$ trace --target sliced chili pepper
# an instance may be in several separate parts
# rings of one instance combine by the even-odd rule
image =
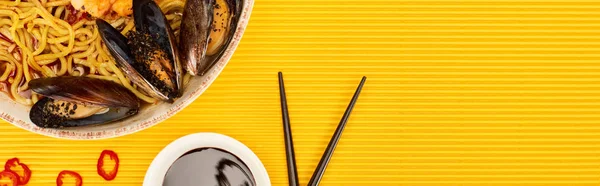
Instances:
[[[19,175],[14,172],[10,170],[5,170],[1,172],[0,173],[0,186],[18,186],[19,184]]]
[[[71,25],[72,25],[84,19],[89,20],[91,19],[91,15],[86,12],[84,12],[79,15],[78,15],[80,11],[76,9],[70,4],[66,6],[67,19],[65,20]]]
[[[72,6],[70,4],[66,6],[67,18],[66,22],[67,21],[70,25],[72,25],[80,20],[77,15],[79,11]]]
[[[24,185],[28,183],[30,179],[31,175],[31,171],[27,165],[23,163],[21,163],[19,159],[15,157],[16,158],[8,159],[4,166],[5,170],[9,170],[15,173],[19,176],[19,185]],[[17,169],[17,167],[21,167],[21,169]]]
[[[118,171],[119,165],[119,160],[118,156],[114,151],[110,150],[104,150],[100,155],[97,165],[97,170],[98,174],[106,180],[113,180],[116,176]],[[105,161],[106,156],[110,157],[110,158],[114,163],[114,165],[112,169],[108,172],[104,169]]]
[[[82,14],[79,18],[79,20],[83,20],[83,19],[87,20],[91,20],[92,18],[90,14],[86,12],[82,13]]]
[[[81,176],[76,172],[68,170],[62,170],[58,175],[56,181],[57,186],[62,186],[64,182],[63,179],[68,175],[74,178],[75,178],[75,185],[78,186],[82,186],[83,182],[83,180]]]

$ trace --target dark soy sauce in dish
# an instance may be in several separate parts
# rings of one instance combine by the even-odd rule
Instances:
[[[247,166],[236,156],[224,150],[213,148],[200,148],[186,153],[176,160],[171,166],[165,175],[163,186],[255,186],[256,184],[253,175]]]

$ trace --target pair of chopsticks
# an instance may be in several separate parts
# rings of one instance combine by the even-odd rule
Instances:
[[[284,129],[284,135],[286,155],[289,185],[292,186],[299,186],[297,172],[293,142],[287,103],[283,77],[282,72],[278,72],[279,79],[280,99]],[[347,122],[351,112],[358,98],[366,79],[364,75],[342,118],[326,149],[323,154],[320,161],[315,170],[307,186],[317,186],[319,183],[331,158]]]

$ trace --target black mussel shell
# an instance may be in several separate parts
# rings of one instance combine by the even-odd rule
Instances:
[[[169,53],[170,57],[179,62],[179,57],[178,52],[176,49],[177,44],[175,41],[175,37],[169,22],[160,8],[154,0],[133,0],[133,16],[135,24],[136,32],[141,33],[148,34],[153,36],[154,41],[156,41],[163,51],[167,51]]]
[[[242,10],[243,4],[243,0],[199,0],[197,1],[186,1],[180,31],[180,50],[182,62],[184,63],[187,71],[192,75],[203,75],[215,65],[217,61],[221,58],[226,49],[235,35]],[[209,48],[211,42],[216,44],[216,41],[211,41],[211,34],[218,35],[216,32],[223,32],[222,42],[217,46]],[[206,52],[209,51],[216,51],[214,52]]]
[[[163,12],[154,0],[133,0],[133,14],[136,30],[135,32],[130,32],[129,39],[130,46],[134,45],[133,49],[139,49],[134,51],[134,56],[138,57],[138,61],[144,61],[148,60],[147,54],[160,53],[166,56],[162,57],[153,58],[150,56],[149,60],[155,60],[158,58],[164,58],[166,61],[161,64],[169,76],[168,78],[162,77],[161,81],[170,81],[174,86],[168,96],[172,99],[181,96],[183,69],[181,65],[179,52],[177,49],[177,45],[173,30]],[[140,51],[141,48],[146,49],[152,49],[147,51]]]
[[[185,2],[180,29],[179,48],[182,62],[184,63],[188,73],[192,75],[201,75],[202,73],[211,64],[206,64],[206,60],[204,60],[206,53],[211,26],[213,19],[213,6],[215,2],[214,0],[189,0]]]
[[[80,126],[106,123],[116,121],[137,114],[140,107],[140,102],[136,95],[121,85],[112,81],[80,76],[59,76],[61,77],[42,78],[31,80],[29,83],[31,90],[45,97],[34,104],[30,112],[30,118],[33,123],[42,128],[56,128]],[[87,112],[92,112],[84,117],[75,116]]]
[[[88,104],[105,107],[119,107],[140,108],[140,102],[136,95],[121,85],[112,81],[88,77],[82,76],[60,76],[58,77],[42,78],[34,79],[29,82],[29,87],[35,92],[44,96],[59,100],[83,104]]]
[[[127,77],[145,93],[152,97],[163,100],[167,100],[171,99],[161,91],[156,86],[151,83],[149,79],[156,83],[158,78],[154,77],[154,75],[150,73],[145,73],[143,77],[142,72],[147,72],[146,67],[143,63],[138,63],[133,55],[129,46],[127,38],[120,33],[120,32],[105,21],[101,19],[96,19],[96,22],[100,35],[116,62],[116,66],[120,68]],[[161,83],[157,83],[159,87]]]
[[[242,13],[243,0],[224,0],[228,7],[230,17],[224,18],[224,19],[229,22],[229,26],[227,26],[227,33],[225,33],[225,39],[220,46],[217,47],[217,51],[213,54],[209,54],[206,59],[209,66],[201,73],[203,74],[207,72],[222,56],[229,45],[231,41],[234,37],[238,27],[238,22]],[[212,31],[215,31],[215,27],[218,27],[218,25],[214,25]],[[219,6],[218,4],[214,6]]]
[[[127,36],[123,36],[120,32],[105,21],[101,19],[97,19],[96,21],[101,37],[120,68],[134,84],[141,88],[143,92],[153,97],[164,101],[171,102],[182,95],[182,68],[179,60],[179,56],[172,30],[166,18],[156,3],[150,0],[133,1],[133,13],[136,30],[128,32]]]
[[[139,108],[119,107],[107,108],[108,111],[82,118],[72,118],[71,115],[76,114],[78,108],[83,106],[75,103],[61,102],[48,97],[44,97],[34,104],[30,111],[30,120],[37,126],[43,128],[63,128],[83,126],[108,123],[120,120],[136,114],[139,110]]]
[[[230,42],[233,38],[235,33],[237,30],[238,22],[240,18],[242,11],[243,0],[216,0],[217,4],[215,4],[215,9],[219,10],[223,9],[228,13],[224,13],[227,15],[219,14],[213,19],[221,19],[223,25],[215,25],[218,23],[213,22],[212,28],[212,32],[218,32],[216,31],[226,30],[224,41],[219,45],[215,47],[217,52],[209,53],[215,61],[225,50],[224,49],[228,46]],[[227,6],[225,8],[222,6]]]

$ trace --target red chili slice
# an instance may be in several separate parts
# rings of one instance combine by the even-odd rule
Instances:
[[[78,10],[77,10],[71,5],[67,5],[66,8],[67,16],[68,16],[66,21],[70,24],[72,25],[76,22],[78,18],[77,17]]]
[[[13,158],[6,161],[5,166],[4,165],[5,170],[9,170],[17,174],[19,178],[19,185],[24,185],[28,183],[30,179],[31,175],[31,171],[27,165],[23,163],[20,162],[18,158]],[[20,169],[16,168],[20,167]]]
[[[70,4],[66,6],[67,19],[65,20],[71,25],[72,25],[84,19],[89,20],[91,19],[91,15],[86,12],[79,14],[80,11],[76,9]]]
[[[82,186],[83,182],[83,180],[81,176],[77,173],[73,171],[66,170],[62,170],[58,175],[56,181],[57,186],[62,186],[64,182],[63,179],[68,175],[74,178],[75,178],[75,185],[78,186]]]
[[[5,170],[1,172],[0,173],[0,186],[18,186],[19,184],[19,175],[14,172],[9,170]]]
[[[98,174],[106,180],[111,180],[115,179],[116,176],[118,171],[119,165],[119,160],[118,156],[114,151],[110,150],[103,150],[98,160],[97,165],[97,170]],[[105,162],[104,158],[109,155],[110,159],[114,162],[114,165],[112,169],[108,172],[104,168]]]

